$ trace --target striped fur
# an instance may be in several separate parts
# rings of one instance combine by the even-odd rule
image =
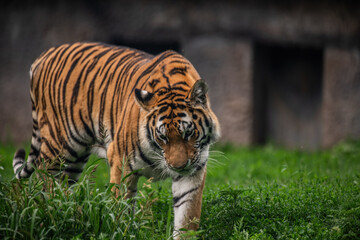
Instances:
[[[140,170],[127,179],[128,189],[127,197],[133,196],[136,192],[137,181],[140,176],[151,177],[157,180],[169,177],[173,178],[173,187],[175,219],[175,233],[182,227],[193,229],[198,227],[191,220],[200,217],[202,189],[204,185],[209,145],[217,140],[220,134],[218,120],[211,110],[207,94],[207,86],[190,62],[178,53],[171,51],[167,51],[155,56],[133,49],[96,43],[74,43],[52,48],[41,55],[33,64],[30,71],[31,83],[30,93],[32,104],[33,130],[30,154],[25,162],[25,151],[21,149],[14,154],[13,167],[17,178],[25,178],[30,176],[36,167],[41,167],[40,159],[44,160],[48,172],[55,173],[61,171],[68,176],[70,180],[77,181],[91,153],[95,153],[102,157],[107,158],[110,166],[110,182],[120,184],[123,169],[127,172]]]

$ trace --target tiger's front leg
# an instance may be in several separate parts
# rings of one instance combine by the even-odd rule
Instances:
[[[202,195],[205,182],[206,172],[206,167],[192,176],[185,176],[178,179],[173,179],[172,188],[173,197],[174,217],[174,230],[173,235],[175,239],[180,233],[180,229],[184,228],[190,230],[197,230],[199,226],[199,222],[201,213],[202,199]]]
[[[134,197],[137,192],[137,184],[139,177],[137,173],[129,175],[131,176],[125,177],[131,172],[128,163],[129,159],[124,157],[120,158],[121,154],[114,148],[115,144],[111,143],[108,149],[107,154],[108,159],[110,167],[110,183],[114,183],[118,186],[114,186],[112,190],[116,193],[116,197],[123,196],[123,194],[125,199]],[[121,187],[121,184],[126,184],[126,193],[120,191]],[[122,181],[126,177],[124,182]]]

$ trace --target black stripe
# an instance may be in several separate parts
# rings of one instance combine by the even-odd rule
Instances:
[[[17,150],[17,152],[15,154],[14,158],[18,158],[25,159],[25,157],[26,153],[24,149],[20,148],[22,149]]]
[[[161,87],[159,88],[155,91],[154,92],[154,93],[158,93],[159,96],[166,94],[169,90],[169,88],[165,87]]]
[[[165,78],[169,88],[171,87],[170,82],[168,77],[163,73],[162,77],[163,76]]]
[[[153,149],[158,149],[162,150],[160,146],[158,144],[154,139],[153,131],[152,128],[149,127],[149,123],[151,119],[151,117],[147,118],[149,119],[146,126],[147,133],[146,134],[147,141],[150,142],[151,145]]]
[[[58,96],[58,104],[59,106],[63,105],[63,112],[65,116],[62,115],[61,110],[60,113],[61,117],[64,124],[65,132],[67,133],[68,139],[71,138],[72,139],[79,144],[83,146],[86,146],[86,143],[83,142],[75,137],[71,130],[69,121],[70,121],[68,117],[66,117],[68,111],[67,110],[67,104],[63,104],[66,103],[66,92],[67,88],[66,88],[68,81],[69,83],[70,76],[74,70],[81,56],[80,56],[73,61],[68,72],[67,73],[62,85],[60,89],[62,89],[62,102],[60,102],[60,96]],[[75,55],[79,54],[79,52],[78,51]]]
[[[178,203],[177,202],[183,198],[188,194],[197,190],[199,188],[198,186],[196,187],[191,189],[187,191],[181,195],[177,197],[173,197],[173,201],[174,205]]]
[[[186,109],[186,106],[181,104],[177,104],[177,107],[181,109],[182,110]]]
[[[109,84],[110,86],[110,81],[107,81],[107,82],[103,91],[102,92],[100,99],[100,107],[99,120],[98,122],[99,126],[98,126],[100,131],[101,128],[100,127],[100,124],[103,124],[103,120],[105,111],[106,102],[106,98],[108,94],[107,95]],[[112,75],[113,74],[109,75],[112,76]]]
[[[118,117],[116,116],[114,116],[114,110],[113,112],[114,108],[113,107],[114,101],[111,101],[110,114],[110,129],[111,139],[114,139],[114,130],[115,126],[114,122],[114,118]]]
[[[171,102],[170,100],[169,102],[166,100],[169,100],[165,98],[161,100],[160,100],[158,105],[157,103],[157,107],[160,107],[165,105],[169,105]]]
[[[145,156],[140,147],[139,142],[137,142],[137,146],[141,159],[146,163],[152,168],[154,167],[152,162]]]
[[[205,128],[204,130],[203,124],[201,118],[200,118],[198,122],[198,124],[199,124],[204,135],[203,138],[205,135]]]
[[[189,87],[189,86],[185,81],[181,81],[181,82],[174,83],[172,86],[172,88],[178,85],[184,85]]]
[[[124,50],[118,51],[117,51],[114,49],[112,50],[116,52],[112,53],[112,55],[110,55],[110,56],[107,60],[105,64],[106,65],[110,62],[115,59],[120,55],[122,54]]]
[[[80,163],[78,162],[87,163],[88,159],[90,155],[88,154],[86,154],[76,159],[75,163]]]
[[[165,59],[176,54],[175,52],[166,52],[164,53],[158,57],[158,59],[151,64],[147,69],[145,69],[137,79],[135,83],[133,88],[132,88],[131,92],[133,92],[135,88],[136,88],[139,81],[145,76],[149,74],[154,70],[157,65]]]
[[[202,148],[208,144],[209,144],[210,140],[210,136],[208,134],[206,137],[206,140],[202,142],[200,142],[200,148]]]
[[[173,60],[170,62],[170,64],[174,63],[178,63],[186,65],[189,65],[189,63],[184,61],[178,60]]]
[[[87,62],[84,67],[83,66],[78,77],[72,90],[71,101],[71,105],[75,105],[76,101],[77,103],[78,96],[80,85],[82,78],[82,76],[88,64]],[[71,110],[72,112],[72,107]]]
[[[171,90],[176,90],[186,92],[187,92],[189,91],[181,87],[172,87]],[[176,95],[179,96],[185,96],[185,95],[177,93]]]
[[[172,52],[166,52],[166,53],[159,56],[157,60],[153,62],[149,67],[144,70],[136,80],[134,83],[132,88],[131,91],[127,91],[128,86],[130,81],[128,81],[125,89],[123,88],[122,88],[121,96],[118,98],[122,99],[123,95],[122,94],[124,94],[127,92],[133,93],[136,87],[142,89],[143,85],[147,83],[148,82],[144,82],[141,87],[137,86],[140,80],[147,75],[150,74],[157,65],[166,58],[170,56],[176,54]],[[123,116],[121,120],[120,121],[121,125],[120,125],[119,129],[122,129],[122,127],[125,121],[124,120],[124,116],[125,118],[127,112],[127,108],[126,107],[122,115]],[[134,95],[130,94],[127,94],[127,100],[122,102],[125,107],[129,101],[130,97]],[[133,65],[139,62],[138,58],[136,62],[135,63],[135,59],[132,64]],[[142,57],[144,56],[142,55],[138,55]]]
[[[31,167],[29,170],[26,162],[24,169],[23,167],[22,171],[24,171],[27,175],[31,175],[33,173],[34,169]]]
[[[173,116],[172,112],[168,115],[166,115],[159,118],[159,121],[161,121],[165,119],[171,119]]]
[[[32,157],[36,157],[40,154],[39,153],[31,152],[30,154],[29,152],[29,157],[32,156]]]
[[[29,155],[38,156],[39,154],[39,150],[37,149],[32,145],[31,146],[31,150]]]
[[[47,80],[49,102],[53,112],[55,113],[57,112],[56,107],[56,83],[58,79],[59,81],[59,76],[64,65],[68,58],[67,57],[64,59],[62,58],[64,53],[71,47],[69,46],[63,46],[63,48],[59,47],[57,52],[54,58],[56,62],[54,68],[52,68],[51,73],[48,79],[44,79],[41,81],[45,82]],[[58,121],[58,118],[56,116],[55,121]],[[61,64],[59,64],[60,59],[61,60]],[[57,107],[59,107],[58,104]]]
[[[91,55],[99,50],[97,49],[92,50],[91,52],[84,56],[84,57],[81,62],[81,65],[84,61],[89,60],[90,55]],[[93,45],[94,48],[96,45]],[[90,59],[91,61],[91,58]]]
[[[119,107],[118,106],[121,101],[122,97],[122,95],[125,91],[124,87],[121,85],[124,85],[126,81],[125,82],[123,74],[124,72],[124,68],[122,64],[134,55],[130,54],[126,54],[128,55],[123,56],[120,58],[114,71],[115,72],[120,68],[118,67],[122,67],[119,73],[118,74],[118,78],[116,79],[116,83],[115,88],[113,92],[115,97],[116,94],[116,99],[113,99],[113,101],[111,101],[110,111],[111,119],[111,131],[110,129],[112,140],[114,137],[115,120],[118,115],[118,111],[121,111],[123,106]],[[116,110],[114,115],[114,104],[116,104],[115,108]]]
[[[47,147],[50,152],[51,152],[52,156],[57,156],[59,152],[59,151],[52,146],[48,141],[47,139],[43,137],[43,141]]]
[[[67,48],[62,52],[62,51],[61,47],[60,47],[56,49],[56,51],[55,56],[52,56],[51,59],[49,59],[47,63],[48,63],[45,69],[42,69],[42,72],[44,75],[42,79],[42,74],[41,75],[39,79],[42,80],[43,86],[44,87],[44,85],[46,82],[47,80],[47,84],[48,86],[52,86],[53,77],[55,73],[55,69],[57,68],[58,64],[58,62],[61,58],[61,53],[63,53]],[[51,90],[51,87],[48,88],[50,99],[51,100],[52,100],[50,93],[52,89]],[[50,100],[50,104],[53,105],[53,101],[51,101]],[[43,89],[44,92],[44,88],[43,87]],[[59,56],[60,53],[60,58]]]
[[[120,73],[119,74],[122,78],[121,84],[120,85],[121,91],[119,97],[121,100],[125,96],[127,96],[123,94],[131,95],[132,94],[127,94],[128,92],[128,88],[131,81],[131,83],[133,82],[132,77],[134,73],[134,72],[127,78],[128,71],[136,64],[138,63],[138,58],[135,57],[136,52],[130,52],[130,53],[121,58],[119,62],[118,61],[117,69],[120,65],[119,66],[120,62],[122,64]],[[134,87],[133,89],[131,92],[135,91],[134,90]]]
[[[130,97],[133,97],[134,87],[135,89],[136,85],[134,85],[132,90],[129,95],[128,90],[129,82],[132,82],[133,84],[133,80],[131,80],[135,70],[134,70],[132,74],[130,76],[131,79],[127,79],[128,81],[123,80],[126,79],[126,75],[124,76],[122,81],[126,87],[121,89],[120,95],[116,98],[121,100],[119,101],[119,100],[115,102],[119,102],[122,100],[123,100],[121,106],[121,107],[116,109],[116,116],[118,115],[118,111],[120,111],[122,114],[122,118],[117,121],[121,123],[120,124],[119,129],[122,130],[123,126],[123,125],[126,121],[125,122],[125,118],[127,115],[127,111],[131,112],[132,108],[137,104],[132,104],[131,108],[127,107],[129,106],[129,103]],[[132,59],[132,62],[127,62],[127,67],[135,65],[137,62],[138,64],[138,59]],[[136,67],[136,72],[138,68],[139,69],[140,68]],[[126,74],[127,72],[123,73]],[[125,66],[122,67],[125,68]],[[126,100],[124,99],[125,97],[126,99]]]
[[[94,123],[92,118],[92,114],[94,101],[94,94],[95,88],[94,90],[95,80],[100,70],[101,69],[98,69],[93,78],[91,82],[90,83],[88,92],[87,103],[87,110],[89,119],[91,124],[92,130],[90,130],[94,133],[95,132],[95,128]]]
[[[94,138],[94,137],[93,133],[90,128],[86,123],[82,116],[81,111],[80,109],[79,112],[80,119],[82,123],[86,133],[87,133],[87,135],[91,137],[92,141]]]
[[[98,55],[94,56],[94,59],[99,59],[105,55],[107,53],[113,49],[109,48],[99,53]]]
[[[128,149],[129,145],[128,147],[129,144],[127,144],[129,138],[129,130],[125,131],[123,131],[124,135],[123,140],[122,150],[123,148],[124,150],[123,152],[126,157],[130,157],[129,156],[128,152],[129,153]],[[130,133],[131,135],[131,131],[130,129]],[[131,139],[129,140],[130,142],[131,140]]]
[[[168,105],[163,107],[159,110],[158,114],[160,114],[166,111],[169,107]]]
[[[76,128],[76,123],[74,120],[74,108],[77,102],[79,92],[80,84],[82,77],[84,71],[88,63],[81,69],[80,74],[77,80],[76,79],[75,87],[74,85],[71,97],[70,112],[70,117],[71,123],[73,127],[74,128],[77,135],[80,136],[80,133],[77,127]]]
[[[209,120],[204,113],[203,115],[206,127],[209,127],[210,125]]]
[[[181,98],[178,98],[172,100],[174,101],[184,103],[185,102],[185,98],[183,96],[185,95],[177,94],[176,93],[175,97],[181,96]]]
[[[77,44],[72,44],[74,45],[78,45],[80,47],[84,47],[80,49],[76,52],[77,53],[73,55],[71,59],[72,60],[77,57],[77,55],[81,54],[82,57],[84,53],[84,52],[89,49],[93,47],[92,45],[88,46],[87,46],[84,44],[79,43]]]
[[[173,182],[176,182],[182,179],[184,177],[180,175],[174,179],[173,178]]]
[[[66,142],[64,145],[64,149],[68,151],[68,152],[72,157],[76,159],[78,158],[78,153],[77,155],[76,151],[74,151]]]
[[[192,200],[188,199],[186,200],[185,200],[182,202],[176,205],[173,206],[176,208],[177,208],[184,204],[185,203],[190,201]]]
[[[180,74],[181,75],[186,76],[187,68],[188,67],[179,68],[181,67],[176,67],[174,68],[169,71],[169,75],[172,76],[176,74]]]
[[[158,79],[154,79],[150,82],[149,83],[150,87],[154,88],[157,84],[158,83],[161,81]]]
[[[131,93],[126,95],[128,95],[126,101],[123,101],[123,105],[125,105],[126,106],[129,101],[130,97],[132,97],[135,88],[138,88],[142,89],[143,85],[144,85],[148,82],[145,82],[139,87],[138,84],[141,79],[151,73],[156,66],[166,58],[175,54],[174,52],[166,52],[158,57],[151,65],[144,70],[136,80],[135,82],[131,81],[133,82],[133,86],[131,90],[132,91],[127,91],[128,84],[126,88],[127,89],[122,89],[122,93],[129,92]],[[122,115],[123,116],[121,120],[120,119],[121,124],[119,128],[120,129],[122,129],[123,125],[126,121],[124,121],[125,116],[127,116],[127,109],[129,108],[125,108]]]
[[[176,115],[179,117],[186,117],[186,114],[182,112],[181,112]]]
[[[109,65],[110,62],[114,60],[114,57],[118,56],[115,54],[119,54],[116,52],[114,53],[112,53],[108,58],[105,63],[102,64],[100,75],[102,75],[106,67],[107,69],[106,71],[108,72],[111,67],[115,62],[114,62]],[[105,51],[107,52],[103,55],[101,56],[103,56],[110,51]],[[106,73],[105,76],[107,75]],[[112,48],[111,50],[113,50]]]
[[[14,170],[16,168],[17,168],[18,165],[22,165],[24,162],[24,160],[22,159],[20,160],[19,160],[14,164],[16,165],[13,165]]]
[[[206,162],[204,162],[196,167],[196,171],[198,171],[202,169],[206,164]]]
[[[131,131],[131,135],[130,138],[131,136],[130,143],[131,141],[132,151],[134,152],[134,156],[135,154],[135,142],[136,144],[135,136],[133,136],[133,131]],[[131,162],[131,157],[128,162],[131,173],[132,172],[134,171],[134,169]],[[140,114],[138,114],[137,121],[137,126],[139,126]],[[136,176],[136,175],[140,175],[137,172],[136,173],[132,173]],[[137,136],[139,136],[139,131],[137,131]],[[135,156],[134,157],[134,161],[136,160]],[[137,138],[138,140],[138,137]]]
[[[107,67],[107,69],[101,82],[99,86],[99,88],[100,90],[105,82],[106,82],[107,86],[112,79],[114,74],[114,71],[111,71],[111,74],[110,71],[111,67],[115,64],[115,61],[113,62],[109,65],[104,66],[102,69],[103,72],[106,67]],[[102,72],[100,72],[100,75],[102,75]],[[110,75],[108,74],[110,73]],[[108,76],[109,75],[109,78]]]

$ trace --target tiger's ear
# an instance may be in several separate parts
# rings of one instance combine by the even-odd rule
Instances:
[[[135,90],[135,98],[137,102],[140,106],[142,108],[147,111],[148,111],[151,109],[154,102],[154,94],[144,90],[136,89]]]
[[[204,106],[206,106],[206,95],[208,91],[208,87],[206,83],[203,79],[199,79],[201,80],[197,80],[191,89],[188,97],[192,105],[201,104]]]

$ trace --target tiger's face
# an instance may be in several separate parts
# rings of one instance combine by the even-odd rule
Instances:
[[[160,164],[172,173],[180,175],[187,175],[203,168],[207,161],[209,145],[217,140],[220,134],[218,120],[210,108],[207,96],[207,86],[204,80],[197,80],[193,86],[190,86],[185,82],[178,83],[176,87],[170,88],[162,87],[151,93],[140,89],[135,90],[135,97],[140,106],[148,112],[146,116],[144,131],[146,140],[153,151],[154,155],[160,158]]]

